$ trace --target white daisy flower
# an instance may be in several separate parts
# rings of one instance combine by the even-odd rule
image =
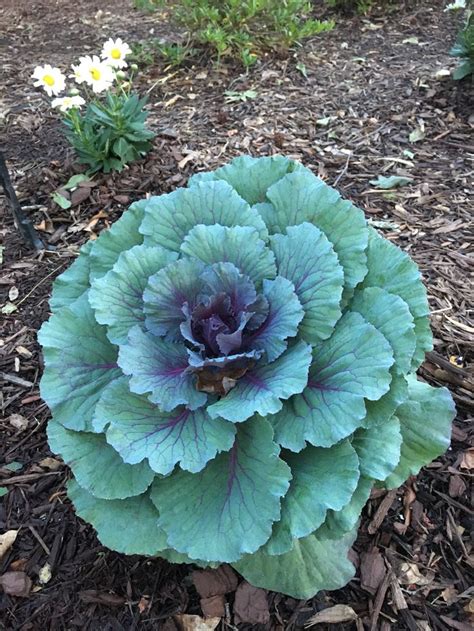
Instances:
[[[131,49],[127,43],[123,42],[121,38],[117,38],[115,41],[111,38],[106,42],[104,43],[102,51],[102,58],[105,59],[107,64],[115,68],[123,68],[127,67],[127,63],[124,58],[131,53]]]
[[[79,66],[73,66],[74,75],[73,75],[77,83],[81,83],[84,82],[91,86],[95,93],[99,93],[110,88],[114,80],[114,73],[110,65],[105,62],[100,60],[99,57],[94,55],[93,57],[89,56],[81,57]]]
[[[65,89],[65,77],[59,69],[48,64],[41,66],[37,66],[34,70],[32,78],[36,80],[34,84],[37,87],[43,87],[49,96],[57,95]]]
[[[466,4],[465,0],[455,0],[455,1],[447,5],[444,10],[445,12],[450,11],[454,11],[466,8]]]
[[[80,96],[74,95],[76,96],[66,96],[61,98],[57,98],[52,101],[52,107],[58,107],[61,112],[65,112],[71,109],[75,108],[79,109],[85,104],[85,100]]]

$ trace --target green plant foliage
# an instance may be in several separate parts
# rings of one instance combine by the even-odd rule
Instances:
[[[456,42],[450,52],[451,56],[456,57],[460,59],[460,63],[453,73],[453,78],[456,80],[460,80],[470,75],[474,74],[474,10],[467,10],[467,17],[465,25],[458,35]]]
[[[47,430],[51,448],[71,466],[74,477],[68,491],[78,514],[93,525],[102,543],[125,554],[159,555],[176,562],[191,562],[203,566],[229,562],[253,584],[301,598],[345,585],[355,570],[346,556],[357,532],[357,521],[374,485],[397,487],[448,448],[454,408],[449,392],[416,380],[416,371],[432,344],[427,297],[417,266],[408,255],[369,227],[362,212],[298,163],[284,157],[255,158],[243,156],[216,171],[194,175],[186,188],[135,203],[110,229],[83,247],[77,260],[55,281],[51,303],[53,314],[38,334],[46,362],[40,392],[53,413]]]
[[[248,68],[256,62],[262,50],[288,48],[296,44],[305,38],[334,28],[333,22],[316,20],[308,17],[312,10],[312,4],[307,0],[175,0],[166,6],[171,6],[172,15],[178,24],[186,29],[194,42],[211,48],[219,60],[223,57],[239,57],[243,65]]]
[[[105,100],[89,104],[84,114],[77,110],[72,110],[64,122],[67,127],[67,137],[74,148],[81,163],[86,164],[90,167],[90,172],[103,171],[107,173],[113,170],[122,170],[125,165],[145,155],[151,148],[150,140],[154,137],[154,133],[147,129],[145,122],[148,114],[144,109],[146,98],[139,98],[137,94],[129,95],[125,93],[114,94],[109,92]]]

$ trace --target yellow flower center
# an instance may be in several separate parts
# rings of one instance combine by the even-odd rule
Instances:
[[[45,74],[47,75],[44,75],[43,80],[45,84],[51,87],[54,86],[55,82],[55,80],[53,76],[49,74]]]
[[[95,68],[91,68],[90,71],[91,76],[93,80],[97,81],[100,80],[101,76],[101,73],[99,69]]]
[[[121,53],[120,49],[116,48],[113,48],[110,53],[111,57],[116,60],[121,58]]]

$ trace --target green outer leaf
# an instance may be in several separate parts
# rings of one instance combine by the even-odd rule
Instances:
[[[94,409],[103,388],[122,374],[116,363],[118,350],[108,342],[105,328],[97,324],[85,292],[81,297],[70,306],[62,308],[51,317],[49,321],[44,323],[38,334],[38,339],[43,348],[45,367],[40,386],[41,395],[50,408],[56,421],[68,428],[76,431],[91,430],[91,423]]]
[[[415,321],[415,332],[417,340],[414,363],[421,362],[425,352],[432,349],[432,339],[426,324],[426,319],[429,313],[429,307],[425,288],[422,282],[419,270],[415,262],[405,253],[396,246],[382,237],[375,230],[370,229],[369,245],[367,251],[367,260],[368,272],[360,288],[375,287],[381,287],[390,293],[398,295],[406,302]],[[412,364],[412,369],[418,367]],[[422,321],[417,322],[418,317]]]
[[[322,590],[332,590],[342,588],[355,574],[354,567],[347,557],[349,551],[355,539],[357,533],[356,529],[337,540],[329,539],[325,527],[304,538],[296,541],[293,550],[283,555],[271,556],[265,553],[263,549],[259,550],[254,554],[246,556],[240,561],[231,565],[248,581],[254,586],[284,593],[298,599],[309,599]]]
[[[238,427],[236,440],[231,452],[219,455],[200,472],[195,474],[179,471],[168,477],[160,479],[156,478],[150,496],[160,512],[159,525],[168,533],[168,545],[179,551],[201,560],[228,562],[237,560],[242,554],[255,552],[270,537],[272,524],[280,516],[280,499],[287,491],[291,474],[289,467],[278,457],[279,448],[272,440],[272,428],[265,419],[255,418]]]
[[[287,403],[281,412],[271,419],[275,432],[275,438],[282,446],[297,452],[304,448],[307,441],[316,446],[328,447],[345,438],[361,425],[365,416],[364,398],[376,400],[389,390],[391,378],[389,370],[393,363],[393,357],[390,345],[381,333],[358,313],[347,312],[338,322],[331,338],[323,342],[313,350],[313,361],[310,368],[308,385],[301,394],[294,397]]]
[[[239,226],[229,227],[218,224],[208,226],[201,224],[192,228],[183,240],[180,250],[183,254],[197,259],[208,265],[225,261],[233,264],[242,273],[250,277],[254,283],[258,284],[264,279],[275,278],[276,274],[275,258],[273,253],[260,238],[257,230],[249,226]]]
[[[356,489],[349,503],[339,511],[335,511],[329,510],[325,522],[324,527],[328,537],[332,539],[339,539],[343,534],[352,530],[357,524],[360,518],[363,509],[369,498],[373,484],[373,480],[361,475]]]
[[[368,240],[368,231],[363,212],[354,206],[350,201],[342,199],[336,190],[328,186],[318,178],[307,172],[299,171],[286,176],[270,188],[267,195],[273,206],[259,206],[259,210],[271,234],[284,232],[288,226],[297,225],[306,222],[314,224],[325,234],[332,245],[344,270],[345,284],[346,289],[352,289],[363,279],[367,271],[365,252]]]
[[[315,346],[320,340],[329,338],[337,321],[341,316],[340,303],[344,281],[344,273],[331,244],[323,233],[313,225],[306,222],[298,226],[288,227],[286,236],[278,234],[271,237],[271,245],[276,257],[278,274],[288,279],[294,284],[296,293],[305,311],[305,315],[300,327],[300,335],[309,343]]]
[[[176,259],[176,254],[160,247],[151,248],[143,245],[133,246],[130,250],[122,252],[111,270],[104,276],[93,281],[89,296],[89,301],[95,312],[96,320],[101,324],[107,325],[107,334],[110,340],[116,344],[126,343],[128,331],[135,325],[144,323],[143,300],[142,296],[149,277]]]
[[[268,301],[269,311],[265,321],[249,339],[248,345],[253,349],[264,350],[268,361],[272,362],[282,354],[287,348],[287,339],[296,336],[298,332],[298,326],[304,315],[302,306],[294,291],[293,283],[281,276],[277,276],[274,280],[263,280],[263,294]]]
[[[94,241],[89,241],[80,248],[79,255],[71,265],[60,275],[55,280],[53,284],[52,295],[49,302],[50,307],[53,312],[57,311],[65,306],[69,306],[89,288],[90,261],[89,256]]]
[[[163,412],[146,398],[130,392],[127,379],[123,378],[112,383],[104,391],[97,405],[94,420],[94,427],[101,432],[108,425],[106,434],[107,442],[118,451],[124,462],[135,464],[147,458],[151,468],[157,473],[165,475],[170,474],[178,462],[181,468],[193,472],[200,471],[219,451],[228,451],[233,445],[236,430],[234,425],[221,419],[211,419],[204,409],[193,412],[185,408],[178,408],[168,413]]]
[[[206,403],[207,395],[196,390],[193,377],[188,371],[188,355],[185,345],[166,341],[142,330],[137,325],[129,332],[127,345],[120,345],[118,361],[125,375],[131,375],[130,384],[130,390],[137,394],[147,394],[150,401],[159,405],[163,411],[172,411],[177,405],[185,404],[193,411]]]
[[[416,375],[409,375],[408,379],[409,399],[398,408],[396,414],[400,422],[402,439],[401,456],[398,466],[385,482],[386,488],[395,488],[401,485],[409,476],[418,474],[421,468],[445,452],[450,445],[451,428],[456,412],[452,398],[447,388],[434,388],[425,383],[416,380]]]
[[[181,244],[184,238],[193,227],[199,224],[210,225],[219,224],[230,227],[235,226],[251,226],[258,230],[260,238],[266,240],[268,235],[265,225],[258,213],[250,208],[246,202],[225,182],[216,181],[199,183],[189,189],[179,189],[170,194],[149,198],[145,213],[145,217],[140,227],[140,232],[145,235],[145,245],[160,245],[166,248],[179,252]]]
[[[402,441],[402,437],[400,429],[400,423],[394,415],[392,418],[375,428],[357,430],[354,435],[352,444],[356,451],[360,461],[360,471],[364,476],[378,480],[384,480],[396,467],[400,459],[400,452]]]
[[[356,452],[347,440],[327,449],[309,446],[297,454],[286,452],[283,457],[291,469],[292,475],[289,491],[282,500],[281,519],[274,526],[272,536],[266,546],[266,551],[270,554],[282,554],[293,548],[294,540],[306,537],[322,525],[329,509],[340,510],[349,502],[357,486],[359,477],[359,462]]]
[[[417,341],[416,349],[413,358],[411,368],[411,372],[415,372],[425,360],[425,353],[431,351],[433,348],[433,338],[429,316],[423,316],[414,319],[415,329],[414,328]]]
[[[309,365],[311,361],[311,347],[300,340],[296,345],[289,349],[274,362],[266,365],[259,364],[240,379],[236,387],[230,391],[227,395],[208,407],[208,412],[213,419],[218,416],[233,422],[241,422],[251,417],[255,412],[264,417],[268,414],[274,414],[282,408],[282,399],[287,399],[293,395],[302,391],[307,383]]]
[[[365,319],[379,330],[389,342],[392,348],[395,360],[394,371],[404,374],[410,370],[411,363],[415,349],[416,341],[413,318],[406,303],[398,296],[390,293],[379,287],[371,287],[356,291],[350,305],[351,310],[360,313]]]
[[[220,168],[213,172],[197,174],[190,179],[188,185],[192,186],[199,182],[221,179],[229,183],[237,192],[243,198],[251,205],[265,201],[267,189],[287,174],[296,170],[311,173],[300,164],[285,157],[277,155],[276,156],[256,158],[249,156],[241,156],[234,159],[231,163]]]
[[[123,214],[108,230],[102,232],[98,239],[93,243],[90,256],[90,276],[91,280],[105,275],[114,265],[121,253],[143,242],[143,237],[138,230],[143,218],[145,207],[146,209],[150,201],[145,199],[134,203]]]
[[[61,455],[63,459],[72,469],[78,483],[96,497],[103,499],[122,499],[143,493],[150,486],[155,474],[145,462],[134,466],[125,464],[119,455],[106,441],[104,436],[96,434],[68,430],[54,420],[48,424],[48,441],[53,452]]]
[[[396,373],[393,365],[390,372],[392,377],[389,391],[378,400],[365,402],[366,410],[366,416],[362,424],[363,428],[372,428],[375,432],[377,426],[389,420],[394,414],[397,409],[408,397],[408,389],[405,377]]]
[[[157,526],[158,514],[148,494],[128,498],[121,500],[110,500],[98,499],[79,486],[75,480],[70,480],[68,484],[68,494],[75,507],[77,514],[96,529],[99,539],[104,546],[123,554],[138,554],[154,556],[161,553],[166,547],[166,536],[163,530]]]

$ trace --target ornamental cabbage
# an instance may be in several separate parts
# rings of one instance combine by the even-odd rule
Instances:
[[[203,566],[229,562],[252,584],[307,599],[319,590],[340,588],[352,577],[354,569],[346,556],[356,536],[359,517],[374,484],[395,488],[448,448],[454,408],[449,392],[418,381],[415,373],[432,344],[427,297],[417,266],[410,257],[367,225],[363,212],[297,162],[278,156],[266,158],[239,157],[218,170],[193,176],[187,188],[134,203],[110,229],[82,247],[79,257],[55,282],[50,304],[53,315],[40,331],[45,363],[40,392],[53,413],[48,428],[49,445],[73,470],[68,492],[79,516],[92,524],[103,544],[122,553],[149,555]]]

